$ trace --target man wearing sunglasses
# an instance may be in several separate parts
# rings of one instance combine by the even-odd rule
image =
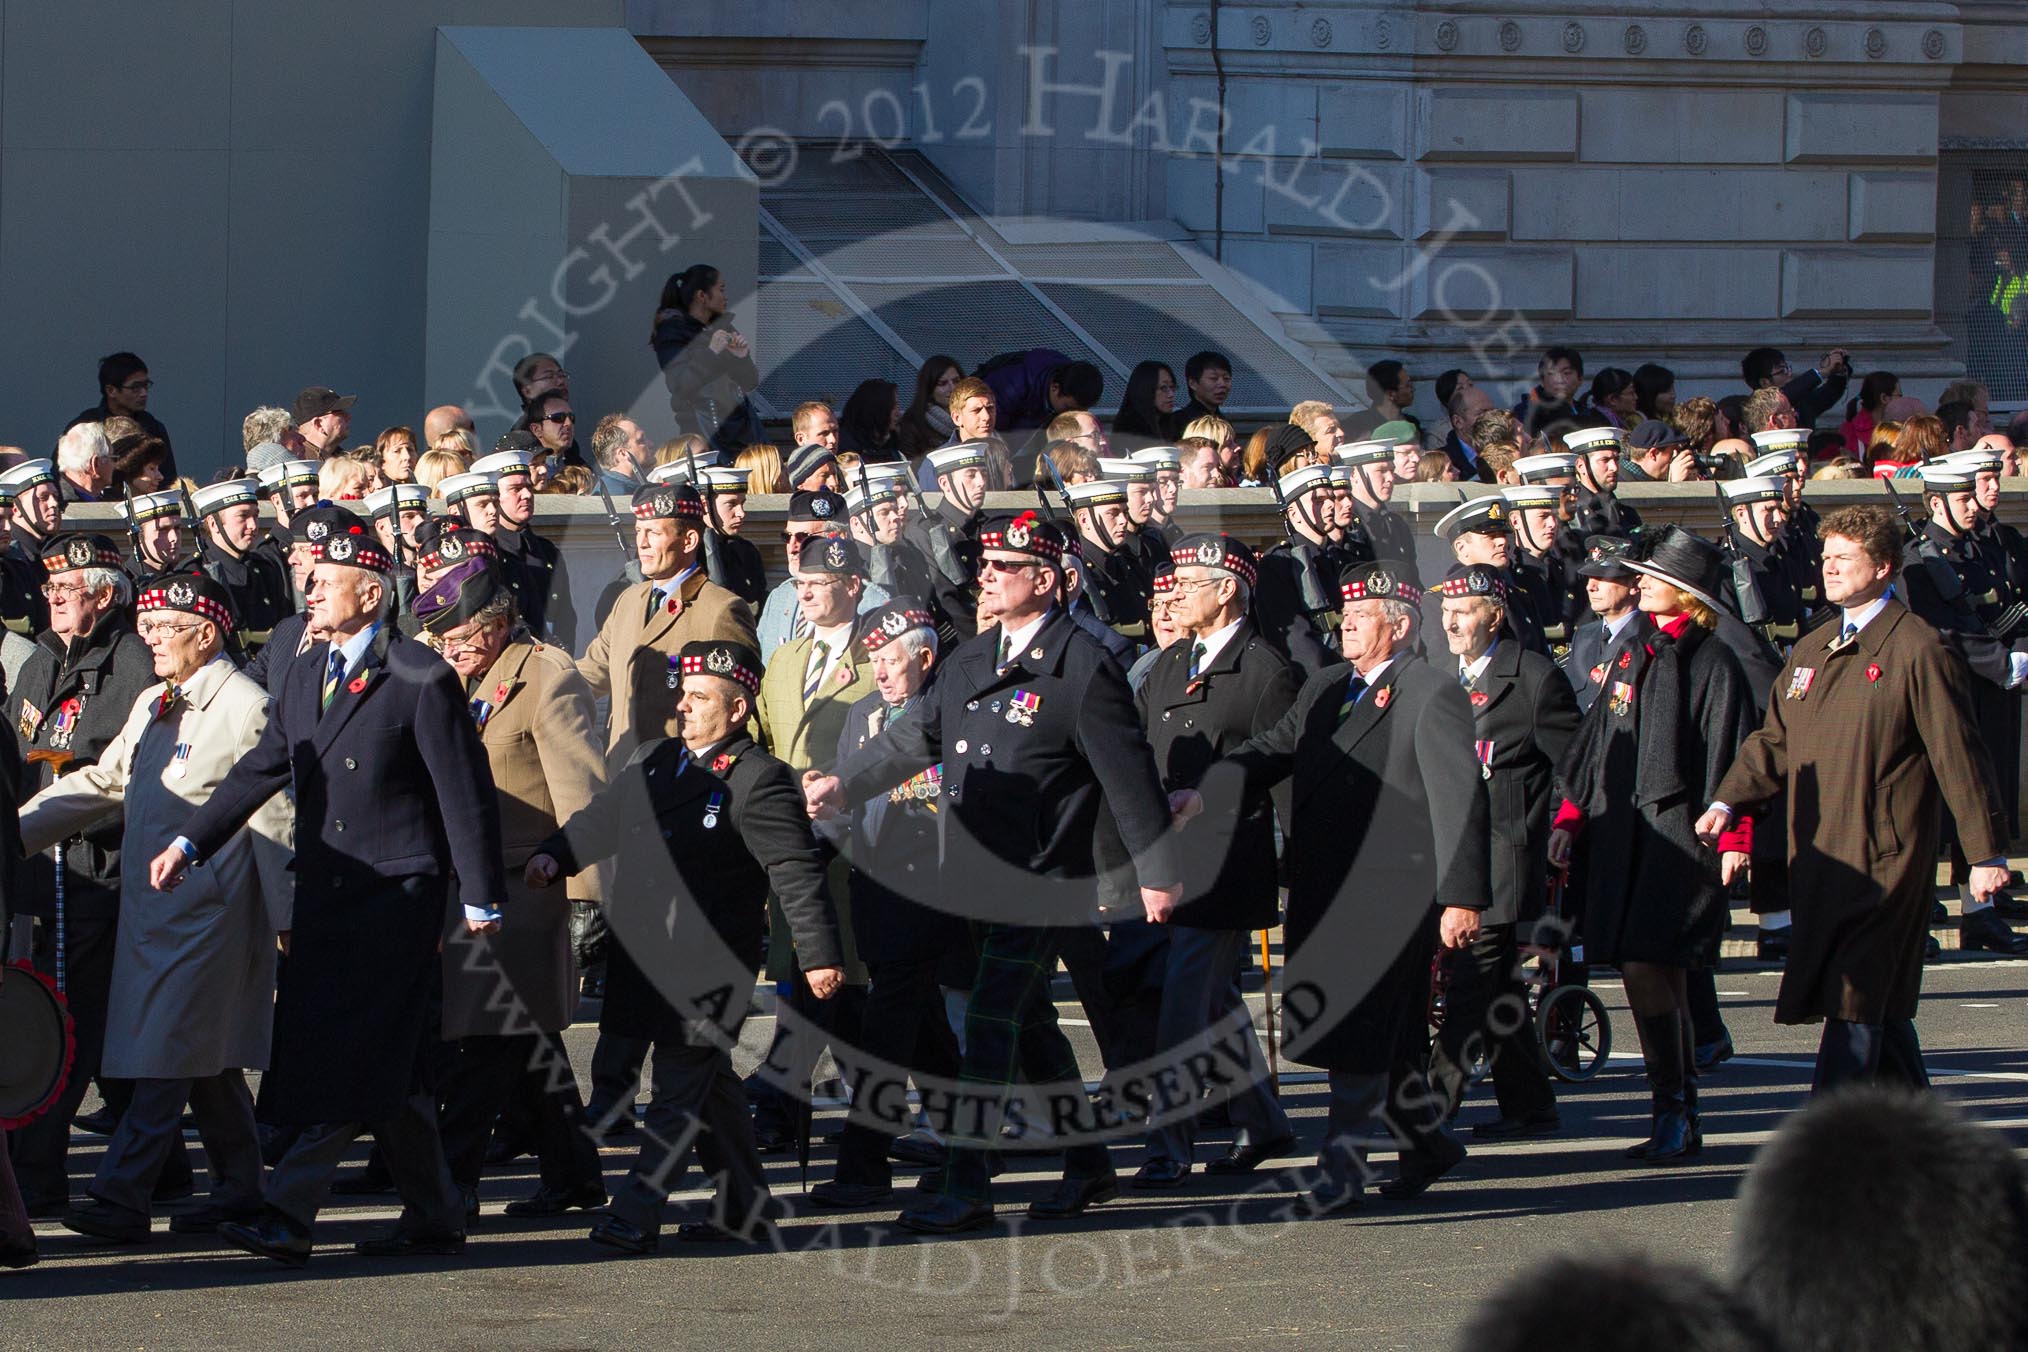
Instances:
[[[563,464],[582,465],[586,463],[576,441],[577,419],[568,391],[559,389],[539,394],[530,403],[526,414],[528,429],[540,447],[551,455],[552,468]]]
[[[168,431],[163,423],[147,411],[153,381],[146,365],[138,355],[123,350],[102,358],[97,369],[101,397],[98,403],[80,412],[65,425],[64,431],[86,422],[102,423],[113,416],[125,416],[140,424],[145,434],[161,440],[165,448],[160,463],[164,483],[174,482],[178,474]]]

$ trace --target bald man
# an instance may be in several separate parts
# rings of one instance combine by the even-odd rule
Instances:
[[[440,437],[451,430],[461,428],[467,431],[476,431],[472,417],[461,407],[456,405],[443,405],[430,410],[424,420],[424,448],[432,447]]]

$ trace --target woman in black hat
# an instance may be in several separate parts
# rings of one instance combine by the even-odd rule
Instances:
[[[1582,829],[1589,843],[1585,928],[1592,961],[1619,966],[1637,1025],[1652,1091],[1653,1131],[1628,1157],[1654,1163],[1672,1161],[1700,1150],[1686,974],[1713,964],[1728,920],[1727,883],[1747,857],[1749,830],[1721,842],[1721,856],[1699,851],[1693,825],[1742,742],[1757,724],[1755,705],[1737,657],[1715,634],[1727,564],[1716,545],[1675,527],[1660,535],[1645,559],[1627,561],[1640,575],[1639,606],[1657,626],[1644,640],[1622,647],[1558,772],[1563,799],[1549,845],[1551,866],[1567,866],[1574,836]]]

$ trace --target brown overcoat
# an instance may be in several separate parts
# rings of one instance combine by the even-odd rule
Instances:
[[[1757,809],[1787,788],[1793,934],[1775,1014],[1779,1023],[1801,1023],[1832,1017],[1869,1023],[1914,1016],[1921,981],[1923,949],[1933,898],[1942,804],[1954,813],[1968,857],[1977,860],[2003,855],[2006,840],[1992,764],[1973,723],[1968,672],[1931,626],[1891,598],[1882,612],[1844,645],[1835,619],[1802,638],[1772,692],[1766,720],[1744,745],[1713,797],[1738,812]]]
[[[733,641],[758,648],[754,611],[733,592],[708,581],[700,567],[679,589],[680,603],[674,613],[665,605],[647,614],[654,585],[645,581],[622,592],[576,667],[597,697],[611,697],[606,761],[610,770],[623,765],[638,743],[678,736],[677,694],[673,685],[645,686],[637,677],[652,664],[635,660],[643,650],[671,657],[689,642],[705,640]]]
[[[507,888],[501,931],[476,938],[465,933],[461,909],[455,908],[443,951],[444,1037],[560,1030],[570,1025],[577,1001],[577,983],[569,936],[569,900],[598,900],[598,871],[588,869],[566,889],[530,891],[521,878],[529,854],[605,785],[592,693],[563,649],[537,644],[524,634],[516,637],[471,688],[471,697],[492,706],[479,732],[498,792]]]

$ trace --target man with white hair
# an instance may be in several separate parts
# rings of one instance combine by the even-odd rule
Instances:
[[[434,651],[399,634],[389,619],[392,560],[360,517],[333,506],[309,581],[310,622],[328,638],[289,668],[260,739],[148,867],[158,891],[178,886],[191,866],[214,858],[267,799],[292,784],[299,813],[290,951],[275,1000],[274,1063],[262,1078],[261,1109],[266,1121],[303,1128],[270,1175],[263,1214],[254,1224],[221,1223],[217,1234],[236,1247],[299,1268],[311,1255],[311,1226],[337,1166],[363,1128],[374,1132],[406,1208],[394,1231],[356,1246],[367,1257],[461,1253],[466,1217],[437,1133],[437,1104],[422,1072],[435,1043],[435,990],[452,873],[469,932],[495,932],[506,895],[499,802],[459,676]]]
[[[155,678],[153,658],[126,617],[132,590],[115,541],[100,535],[68,535],[49,541],[42,550],[49,621],[10,696],[10,709],[20,749],[33,762],[38,751],[68,758],[74,767],[92,766],[119,733],[136,701]],[[60,1214],[68,1200],[67,1144],[72,1118],[88,1084],[100,1071],[120,909],[121,833],[117,825],[86,833],[66,849],[66,964],[69,1007],[77,1028],[77,1054],[64,1094],[49,1112],[13,1135],[14,1167],[31,1214]],[[54,860],[39,854],[28,863],[19,911],[38,917],[33,956],[38,970],[55,973]],[[162,1186],[179,1190],[189,1175],[179,1148]],[[32,765],[31,789],[44,787],[54,778],[47,767]]]
[[[276,934],[290,931],[292,804],[277,793],[187,888],[169,899],[153,891],[136,866],[121,883],[102,1069],[130,1087],[126,1105],[83,1201],[64,1217],[67,1228],[111,1243],[136,1243],[149,1238],[152,1191],[165,1164],[182,1153],[180,1118],[187,1105],[196,1118],[215,1181],[207,1208],[174,1216],[169,1227],[178,1234],[210,1231],[222,1220],[250,1220],[260,1207],[261,1153],[245,1071],[266,1069],[276,963]],[[154,677],[127,711],[124,724],[92,765],[62,777],[23,806],[23,846],[32,851],[86,830],[118,829],[123,851],[138,864],[168,843],[194,803],[202,802],[257,741],[267,719],[268,695],[223,655],[232,624],[228,592],[208,577],[176,573],[144,586],[136,602],[141,640],[152,655]]]
[[[113,479],[113,456],[103,423],[89,422],[75,425],[64,433],[57,443],[56,462],[60,475],[58,487],[64,502],[95,502],[104,499]]]

